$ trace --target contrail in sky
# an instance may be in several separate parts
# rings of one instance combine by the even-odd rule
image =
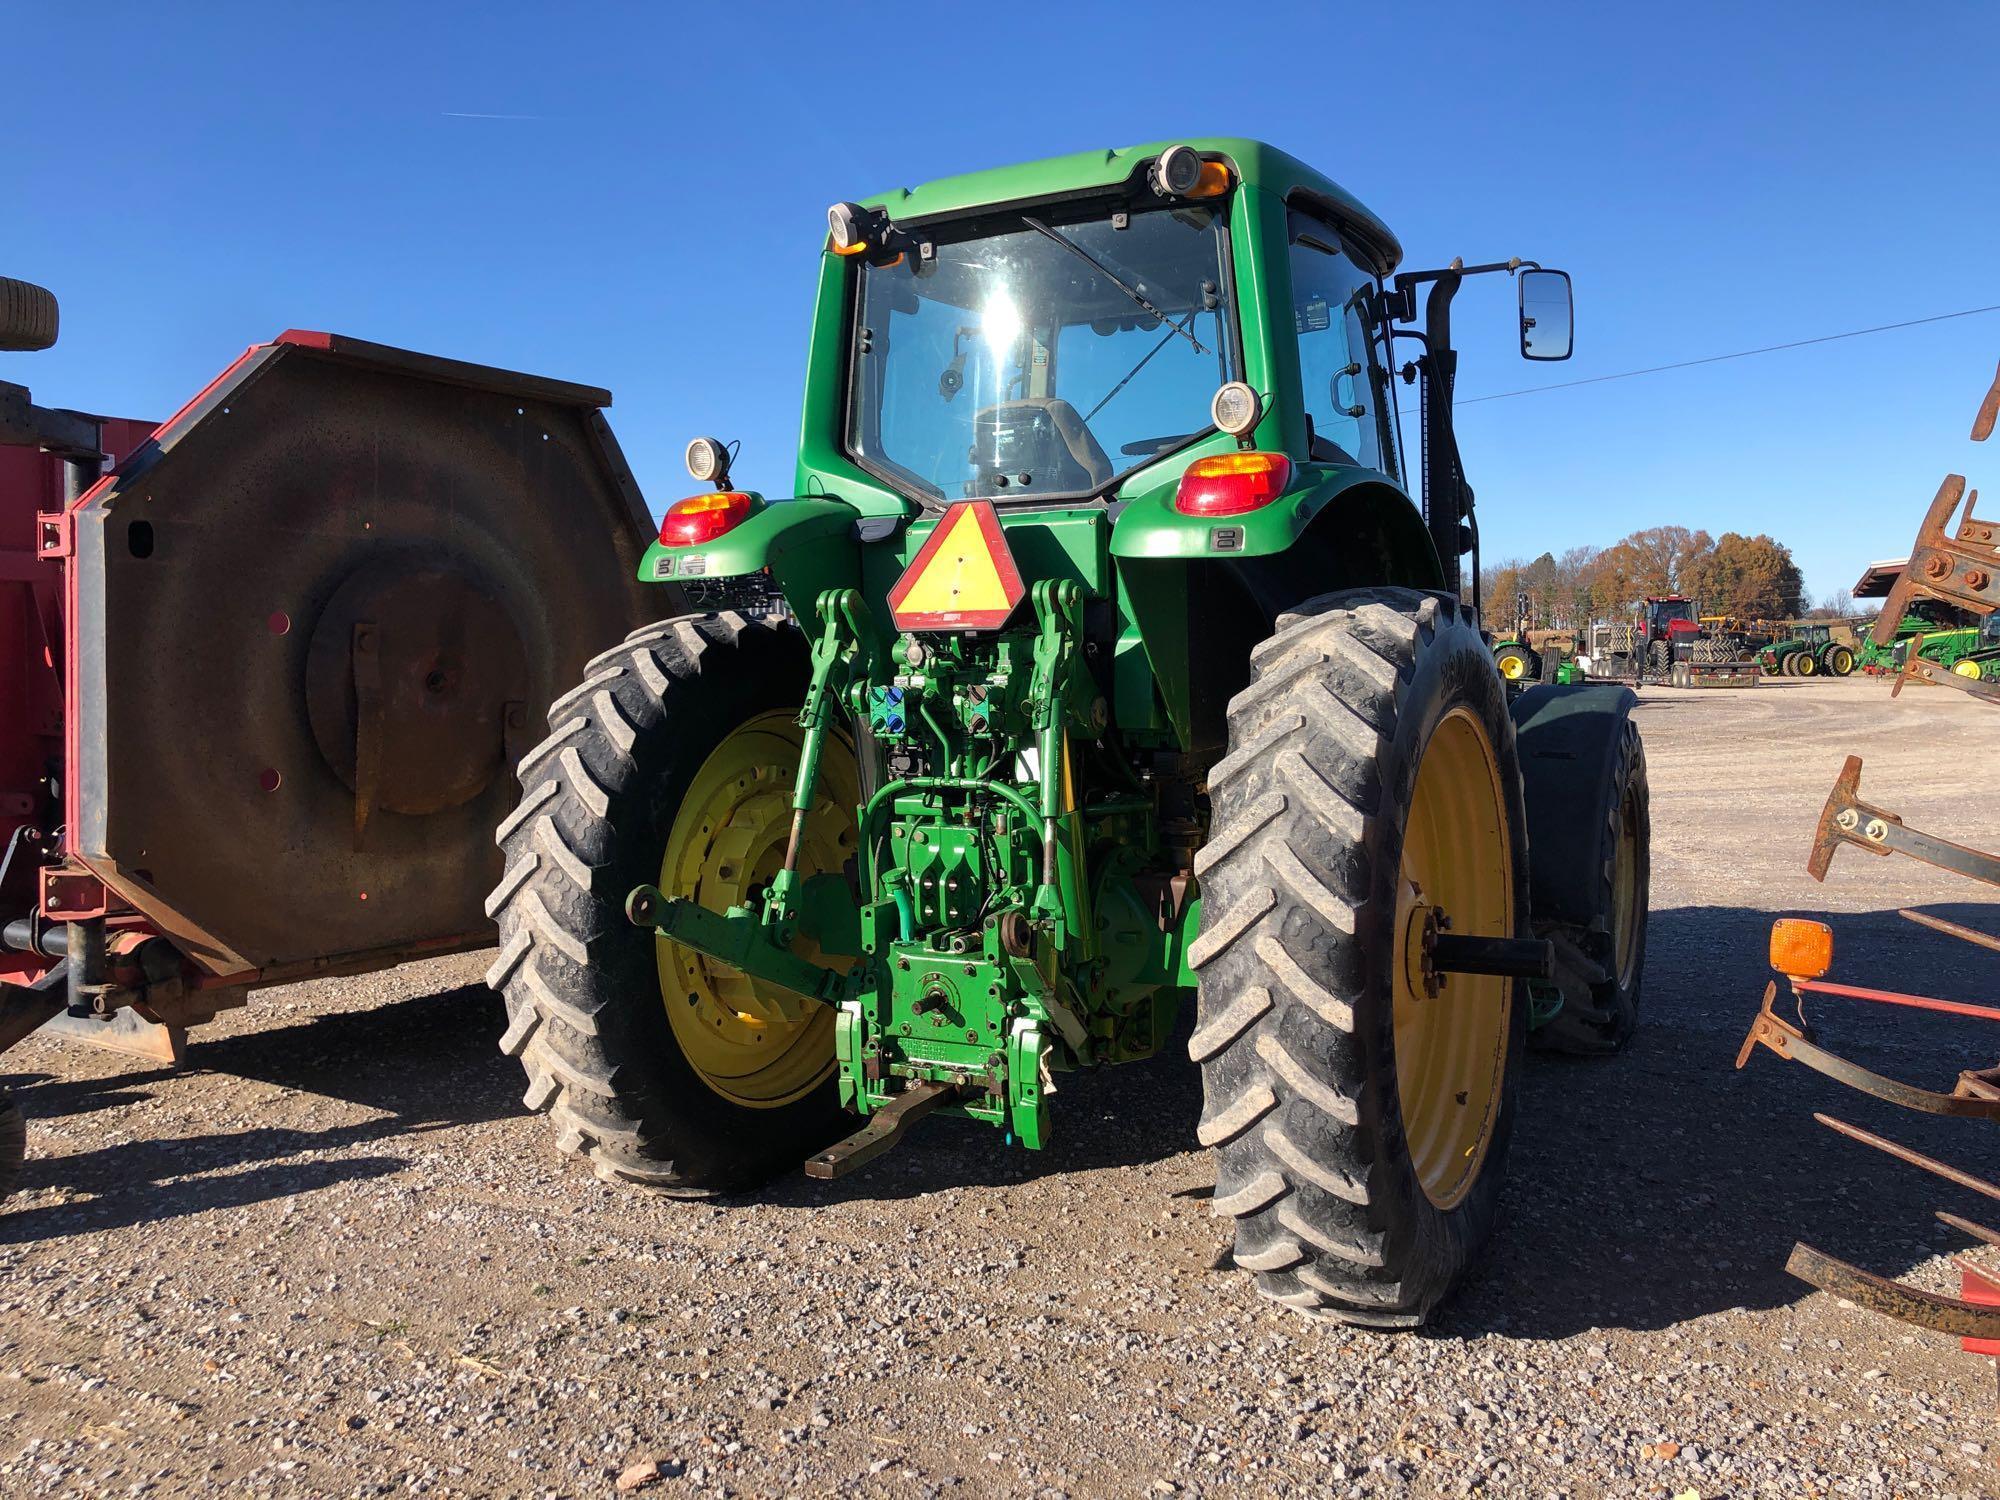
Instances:
[[[539,115],[443,111],[442,116],[453,118],[487,120],[535,121],[547,118]]]

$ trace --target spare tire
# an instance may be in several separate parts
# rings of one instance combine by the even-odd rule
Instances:
[[[0,351],[34,351],[49,348],[58,340],[59,310],[55,296],[44,287],[12,278],[0,277]]]

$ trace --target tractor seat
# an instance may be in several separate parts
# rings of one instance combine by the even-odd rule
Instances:
[[[1031,475],[1033,492],[1072,492],[1098,489],[1109,483],[1114,472],[1110,460],[1073,405],[1062,398],[1040,397],[1003,402],[979,410],[974,417],[974,441],[970,457],[982,480],[982,489],[996,476]]]

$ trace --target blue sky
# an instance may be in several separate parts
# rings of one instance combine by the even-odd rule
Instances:
[[[8,7],[10,187],[0,205],[0,271],[51,284],[64,302],[64,341],[46,355],[0,355],[0,379],[28,382],[41,400],[124,415],[165,416],[243,347],[289,326],[314,327],[611,387],[614,425],[655,509],[689,490],[679,450],[698,431],[742,440],[739,480],[779,495],[789,489],[809,299],[827,202],[950,173],[1079,149],[1203,132],[1261,135],[1318,164],[1398,227],[1413,265],[1522,255],[1570,269],[1577,285],[1578,355],[1567,365],[1523,365],[1514,353],[1509,286],[1475,284],[1459,299],[1460,395],[1476,396],[2000,303],[2000,165],[1989,100],[2000,8],[1970,4],[1575,7],[1058,6],[368,6]],[[2000,312],[1753,359],[1465,407],[1460,432],[1491,558],[1600,542],[1651,523],[1770,532],[1792,545],[1816,594],[1851,583],[1867,559],[1902,553],[1941,474],[1980,471],[1965,431],[2000,353]]]

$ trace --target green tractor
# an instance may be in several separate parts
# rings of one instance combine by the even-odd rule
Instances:
[[[1766,646],[1757,655],[1766,675],[1809,677],[1846,677],[1853,672],[1859,659],[1850,627],[1818,622],[1798,622],[1790,633]]]
[[[732,487],[724,445],[697,438],[688,469],[712,489],[670,506],[640,575],[718,606],[664,620],[602,655],[550,712],[551,735],[521,762],[522,803],[499,831],[506,872],[494,895],[506,1037],[561,1142],[607,1179],[692,1196],[746,1191],[789,1169],[833,1178],[878,1155],[928,1112],[990,1126],[997,1146],[1046,1147],[1075,1073],[1169,1047],[1190,999],[1218,1214],[1234,1220],[1235,1261],[1276,1301],[1376,1327],[1417,1324],[1472,1263],[1493,1222],[1529,1030],[1570,1051],[1613,1051],[1634,1028],[1645,948],[1649,819],[1643,751],[1624,688],[1540,686],[1510,700],[1459,580],[1478,533],[1452,430],[1451,301],[1468,275],[1516,273],[1524,355],[1568,356],[1568,278],[1521,262],[1398,273],[1394,234],[1350,195],[1292,157],[1250,140],[1206,140],[1073,155],[835,205],[821,262],[794,498],[773,501]],[[1412,501],[1392,403],[1402,341],[1422,400],[1424,505]]]
[[[1957,675],[1973,679],[2000,680],[2000,614],[1988,614],[1975,624],[1945,629],[1932,629],[1913,639],[1922,656],[1938,662]],[[1909,642],[1899,641],[1895,648],[1897,669],[1907,658]]]

